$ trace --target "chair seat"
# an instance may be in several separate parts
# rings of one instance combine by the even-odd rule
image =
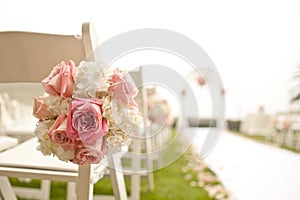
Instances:
[[[18,139],[12,137],[6,136],[0,136],[0,152],[4,150],[8,149],[18,144]]]
[[[35,149],[39,144],[37,138],[33,138],[13,148],[3,152],[0,155],[0,176],[2,171],[7,171],[7,167],[16,169],[11,170],[17,172],[18,168],[23,169],[28,169],[31,178],[35,178],[35,174],[45,174],[45,178],[50,174],[60,172],[64,172],[57,177],[59,178],[53,178],[60,181],[62,176],[70,177],[70,180],[73,180],[74,174],[78,172],[78,165],[70,162],[65,162],[60,160],[56,157],[50,156],[45,156],[39,151]],[[91,178],[91,181],[95,183],[106,173],[105,170],[108,164],[107,158],[106,157],[102,160],[100,165],[92,165],[94,173]],[[114,154],[114,158],[120,159],[128,149],[127,146],[124,146],[121,152]],[[19,158],[17,159],[11,159],[13,158]],[[20,174],[22,173],[20,170]]]
[[[78,165],[69,162],[69,163],[61,161],[56,157],[50,156],[44,156],[41,152],[36,150],[38,143],[37,138],[33,138],[19,145],[0,154],[0,167],[8,167],[24,168],[33,169],[50,170],[70,172],[76,172],[78,169]],[[11,159],[13,158],[19,158],[17,159]]]

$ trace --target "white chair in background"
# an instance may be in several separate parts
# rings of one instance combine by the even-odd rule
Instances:
[[[6,94],[1,94],[0,92],[0,152],[4,150],[8,149],[18,144],[18,139],[13,137],[11,137],[4,131],[11,122],[12,120],[10,116],[9,115],[9,110],[8,112],[9,107],[10,99],[8,99],[8,95]]]
[[[130,188],[131,193],[130,200],[140,200],[141,182],[141,178],[146,176],[148,184],[149,191],[154,191],[154,179],[152,169],[153,171],[153,158],[146,153],[152,152],[152,147],[150,133],[150,128],[145,129],[141,130],[140,137],[133,137],[131,143],[129,147],[129,153],[124,155],[122,159],[124,163],[128,163],[123,166],[125,176],[129,176],[131,181]],[[143,116],[144,123],[144,127],[146,127],[148,123],[147,98],[146,92],[143,86],[143,71],[141,66],[137,69],[129,72],[130,75],[134,81],[137,86],[139,90],[137,97],[135,99],[139,105],[139,108]]]
[[[34,95],[38,94],[42,94],[42,90],[40,84],[28,84],[24,85],[20,84],[0,84],[0,147],[0,152],[13,146],[33,136],[32,130],[35,128],[36,120],[32,115],[32,99]]]
[[[144,121],[144,125],[145,129],[141,130],[140,137],[133,137],[129,150],[129,154],[125,154],[122,159],[124,164],[123,167],[125,176],[129,176],[131,180],[130,190],[131,192],[130,200],[139,200],[140,198],[141,178],[144,177],[147,179],[148,187],[149,192],[154,190],[154,181],[153,170],[158,167],[159,169],[162,165],[162,160],[163,156],[160,150],[167,142],[171,138],[170,131],[170,126],[166,124],[164,126],[153,123],[151,124],[149,117],[148,98],[147,89],[143,83],[143,67],[139,67],[139,68],[130,72],[130,74],[137,86],[139,90],[139,92],[135,100],[138,102],[140,110],[142,113]],[[160,111],[158,118],[167,113],[164,112],[162,114]],[[125,165],[129,162],[129,166]]]
[[[48,75],[53,66],[62,61],[67,61],[71,59],[77,64],[88,57],[93,59],[92,53],[94,48],[97,44],[96,37],[93,27],[89,22],[82,25],[82,36],[64,35],[59,35],[24,32],[0,32],[0,83],[8,88],[10,84],[21,83],[25,85],[29,82],[39,82]],[[12,190],[7,177],[29,178],[36,179],[60,181],[77,183],[76,192],[76,196],[77,200],[89,200],[93,199],[93,184],[92,179],[102,175],[107,167],[102,165],[77,166],[71,163],[65,163],[55,158],[42,156],[42,153],[36,150],[37,142],[35,137],[15,147],[0,153],[0,191],[4,200],[16,200],[15,194]],[[111,167],[109,167],[115,199],[127,199],[123,174],[121,170],[116,170],[113,166],[121,164],[118,161],[119,157],[114,157],[114,154],[107,157]],[[44,196],[38,198],[48,198]],[[69,199],[73,198],[69,195]],[[49,181],[48,186],[44,186],[49,188]]]

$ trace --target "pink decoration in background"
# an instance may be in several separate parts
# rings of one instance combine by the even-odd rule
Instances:
[[[206,83],[206,81],[204,77],[199,77],[198,79],[198,83],[200,86],[204,86]]]

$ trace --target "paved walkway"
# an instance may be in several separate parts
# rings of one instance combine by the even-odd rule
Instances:
[[[214,150],[204,159],[209,166],[217,175],[236,200],[300,200],[300,154],[296,154],[276,147],[256,142],[229,132],[224,130]],[[199,129],[193,145],[198,152],[200,152],[201,146],[207,133],[207,129]],[[193,129],[189,128],[184,132],[188,135]]]

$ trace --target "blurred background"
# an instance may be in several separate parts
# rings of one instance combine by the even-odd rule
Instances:
[[[16,30],[51,33],[74,34],[74,32],[80,34],[82,22],[92,21],[95,25],[98,35],[99,44],[114,36],[127,31],[143,28],[159,28],[171,30],[183,34],[200,45],[213,61],[222,79],[223,87],[218,88],[221,96],[225,98],[226,109],[224,126],[227,132],[214,151],[205,160],[233,195],[238,199],[300,199],[296,192],[299,188],[300,178],[296,169],[300,164],[299,154],[288,154],[278,151],[278,147],[298,153],[300,152],[300,105],[298,101],[300,96],[300,0],[235,0],[187,1],[183,2],[175,1],[114,1],[60,1],[56,0],[46,1],[33,1],[0,0],[0,31],[11,31]],[[207,85],[214,81],[208,76],[194,76],[193,68],[176,56],[161,52],[149,50],[128,54],[113,64],[122,68],[129,68],[151,64],[158,64],[170,67],[189,80],[194,92],[198,94],[197,99],[199,106],[200,118],[187,114],[189,127],[213,126],[211,97]],[[177,104],[181,101],[163,88],[148,89],[168,103],[167,109],[170,116],[170,124],[174,123],[181,111]],[[183,98],[188,95],[183,84],[174,81],[178,86],[178,94]],[[203,135],[196,139],[196,144],[202,140]],[[292,177],[289,183],[285,176]],[[273,182],[274,173],[278,175]],[[276,186],[276,182],[283,183]],[[196,151],[201,151],[200,146]],[[257,161],[261,164],[258,168]],[[278,165],[278,170],[273,168]]]
[[[71,34],[75,32],[81,33],[80,24],[86,21],[91,21],[95,23],[100,44],[111,37],[123,32],[140,28],[161,28],[176,31],[190,38],[200,45],[208,54],[215,64],[222,78],[226,94],[226,117],[232,119],[244,118],[248,113],[257,113],[260,107],[264,107],[264,112],[272,114],[291,110],[289,102],[291,96],[292,78],[299,63],[300,42],[299,37],[300,29],[299,24],[300,18],[298,10],[300,3],[296,0],[281,0],[275,1],[267,0],[241,1],[235,0],[225,1],[190,1],[183,3],[171,1],[153,1],[149,2],[131,1],[127,2],[119,1],[63,1],[29,1],[0,0],[0,30],[22,30]],[[172,67],[184,69],[186,67],[181,63],[172,62]],[[145,60],[134,61],[140,64],[144,64]],[[167,62],[156,56],[161,63]]]

